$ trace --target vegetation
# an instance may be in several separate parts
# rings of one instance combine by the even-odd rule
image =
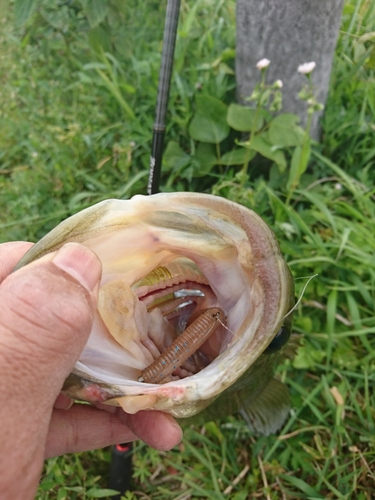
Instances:
[[[183,443],[173,451],[163,454],[138,443],[134,452],[134,489],[125,499],[190,499],[200,498],[242,500],[249,498],[348,499],[371,500],[375,485],[375,256],[375,150],[373,141],[375,128],[375,4],[367,0],[346,0],[333,69],[330,93],[324,116],[322,142],[313,144],[292,117],[281,117],[279,125],[271,113],[277,88],[260,87],[243,126],[243,110],[233,105],[235,85],[233,62],[235,45],[234,0],[183,0],[170,101],[162,183],[162,191],[208,191],[244,204],[259,213],[275,231],[294,276],[298,296],[305,281],[299,278],[319,274],[309,285],[295,314],[294,330],[303,337],[296,358],[280,367],[279,375],[291,389],[292,412],[279,436],[261,437],[251,436],[244,422],[237,416],[186,429]],[[110,0],[99,2],[41,0],[26,25],[14,25],[11,5],[1,23],[0,156],[0,241],[27,239],[35,241],[63,219],[86,206],[109,197],[127,198],[146,189],[165,6],[154,1],[143,2]],[[37,498],[81,499],[110,497],[105,491],[110,449],[48,460]],[[201,119],[206,122],[205,130],[222,130],[221,134],[202,137]],[[201,107],[202,95],[211,106]],[[250,139],[244,140],[243,132],[250,132]],[[269,90],[267,100],[259,97]]]

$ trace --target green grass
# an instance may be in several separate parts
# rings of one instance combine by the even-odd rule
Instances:
[[[375,32],[375,4],[367,0],[346,1],[333,69],[331,89],[323,122],[324,133],[321,144],[314,145],[310,165],[288,203],[284,186],[287,178],[273,166],[262,175],[263,161],[255,162],[254,175],[242,185],[238,178],[238,167],[216,167],[200,178],[197,164],[164,165],[163,190],[205,190],[239,202],[259,212],[274,229],[295,278],[296,291],[299,296],[307,276],[318,274],[310,283],[294,315],[294,330],[303,336],[296,358],[279,367],[279,375],[291,389],[292,414],[278,436],[252,437],[243,421],[235,416],[186,429],[184,442],[172,452],[160,453],[139,443],[134,450],[134,491],[126,499],[187,499],[203,498],[240,500],[248,498],[283,499],[371,499],[375,486],[375,250],[375,151],[373,138],[375,127],[375,43],[364,35]],[[45,0],[28,26],[17,31],[8,20],[1,22],[0,156],[0,240],[27,239],[35,241],[65,217],[94,202],[111,196],[127,198],[136,193],[145,193],[156,95],[164,10],[156,1],[143,4],[129,0],[111,20],[95,28],[90,26],[78,1],[63,5]],[[233,52],[235,42],[234,1],[197,0],[193,2],[183,1],[170,103],[167,140],[177,142],[190,154],[196,146],[187,129],[194,113],[195,97],[201,90],[229,104],[234,98]],[[48,460],[37,499],[77,499],[100,498],[100,488],[105,488],[110,458],[109,449]],[[232,137],[220,147],[230,149]],[[112,8],[123,3],[112,1]]]

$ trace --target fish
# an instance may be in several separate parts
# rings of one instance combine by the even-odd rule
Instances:
[[[67,242],[79,242],[94,251],[103,264],[98,303],[90,335],[81,356],[63,386],[63,393],[76,400],[120,406],[127,412],[133,414],[142,410],[160,410],[184,421],[205,421],[239,411],[254,433],[267,435],[276,432],[287,418],[290,406],[288,388],[274,376],[277,365],[285,358],[291,333],[294,298],[293,279],[273,231],[256,212],[222,197],[202,193],[176,192],[147,196],[137,195],[127,200],[109,199],[78,212],[58,225],[31,248],[17,265],[17,269],[51,252],[55,252]],[[183,343],[177,341],[187,328],[199,335],[201,330],[208,329],[200,347],[190,350],[181,362],[151,383],[144,380],[141,375],[158,360],[165,363],[163,355],[171,345],[181,348]]]

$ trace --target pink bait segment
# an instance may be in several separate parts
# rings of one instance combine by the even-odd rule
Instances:
[[[138,380],[140,382],[157,384],[161,382],[178,368],[191,356],[195,353],[215,330],[218,322],[224,324],[225,320],[225,315],[222,309],[214,307],[206,310],[160,355],[154,362],[143,370]]]

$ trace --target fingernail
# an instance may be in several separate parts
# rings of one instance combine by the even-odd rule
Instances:
[[[181,442],[183,438],[183,431],[181,427],[172,416],[168,414],[164,414],[164,416],[168,418],[169,422],[169,425],[171,425],[173,429],[179,433],[179,441],[173,446],[176,446],[181,443]]]
[[[56,400],[54,404],[54,408],[58,409],[67,410],[71,408],[74,403],[74,400],[71,399],[61,393],[60,393]]]
[[[58,251],[52,260],[55,265],[67,273],[84,286],[87,290],[93,291],[101,276],[101,263],[97,256],[90,250],[82,245],[75,243],[67,243],[60,249]]]
[[[183,438],[183,431],[181,427],[180,427],[177,423],[174,427],[176,431],[178,431],[180,435],[179,440],[175,445],[176,446],[177,446],[182,442]]]

